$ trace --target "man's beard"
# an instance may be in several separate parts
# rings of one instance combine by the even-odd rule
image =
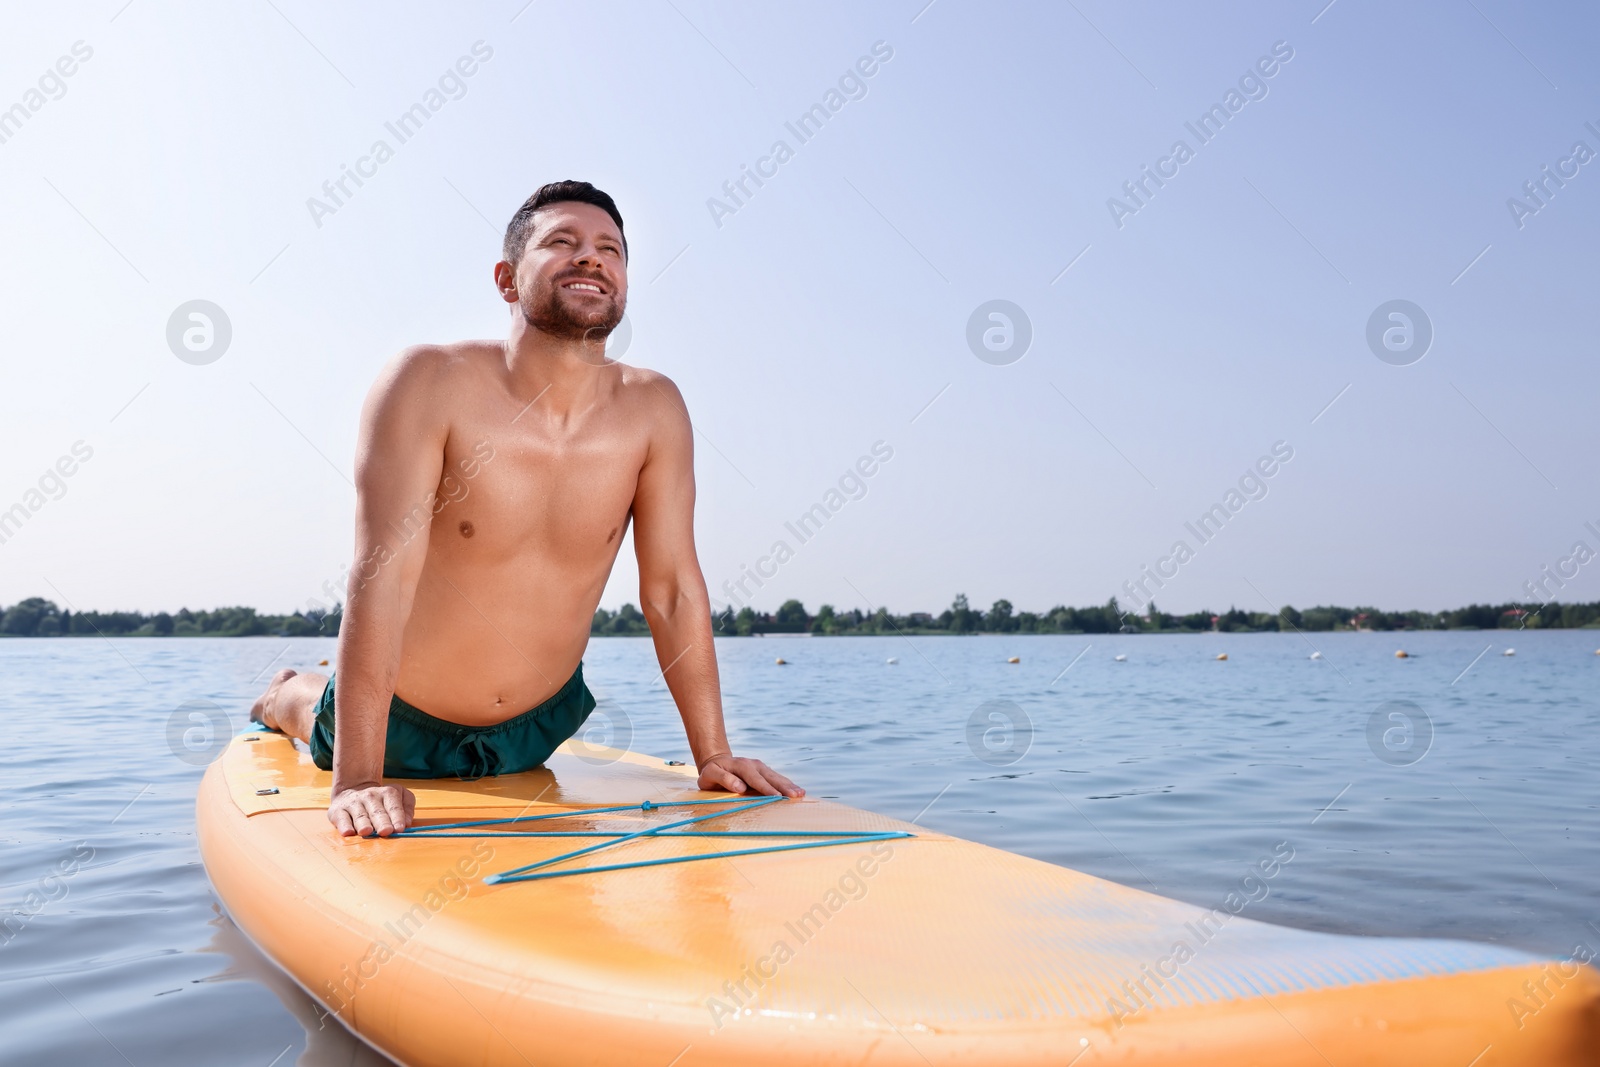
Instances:
[[[604,306],[588,311],[577,310],[565,302],[559,284],[538,287],[535,292],[523,296],[519,303],[525,322],[539,331],[564,340],[586,341],[602,343],[620,323],[624,311],[614,298],[608,299]]]

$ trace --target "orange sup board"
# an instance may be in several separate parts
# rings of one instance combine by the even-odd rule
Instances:
[[[336,1018],[365,1041],[407,1067],[812,1065],[1081,1064],[1471,1067],[1600,1064],[1600,974],[1583,962],[1458,941],[1365,938],[1299,931],[1186,904],[828,801],[782,801],[753,808],[696,789],[694,773],[639,754],[564,746],[542,770],[475,781],[413,781],[419,826],[542,815],[552,818],[385,839],[338,838],[325,818],[331,778],[281,734],[243,733],[207,771],[196,803],[200,848],[214,888],[239,927]],[[669,836],[660,826],[725,810],[682,831],[906,833],[821,847],[635,866],[812,838]],[[492,884],[486,878],[642,830],[653,832],[533,872],[590,872]],[[574,837],[512,836],[556,830]]]

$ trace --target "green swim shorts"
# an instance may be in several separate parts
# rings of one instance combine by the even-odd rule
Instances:
[[[388,719],[383,773],[386,777],[423,779],[455,777],[468,780],[523,771],[540,766],[559,745],[578,730],[597,704],[582,679],[582,663],[558,692],[537,707],[498,724],[484,727],[467,726],[438,719],[392,696]],[[335,729],[335,680],[330,676],[318,706],[309,745],[313,761],[321,770],[332,770]]]

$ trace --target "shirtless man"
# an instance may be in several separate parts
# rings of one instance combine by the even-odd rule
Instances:
[[[627,251],[622,220],[611,198],[583,181],[546,184],[525,202],[510,222],[493,278],[512,315],[508,339],[418,346],[402,351],[381,373],[364,406],[357,449],[356,563],[349,581],[334,677],[280,670],[252,710],[252,718],[308,743],[319,766],[334,771],[329,819],[342,835],[387,836],[412,824],[415,796],[382,777],[472,777],[534,768],[578,729],[594,706],[580,667],[593,617],[629,521],[633,521],[642,606],[668,686],[680,712],[703,788],[802,797],[805,791],[758,760],[733,756],[725,734],[708,598],[693,542],[693,434],[682,397],[666,376],[606,359],[603,345],[627,306]]]

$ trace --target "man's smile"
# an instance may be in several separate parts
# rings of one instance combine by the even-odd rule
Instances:
[[[575,279],[562,283],[561,287],[567,291],[589,292],[604,295],[606,291],[599,283],[583,280]]]

